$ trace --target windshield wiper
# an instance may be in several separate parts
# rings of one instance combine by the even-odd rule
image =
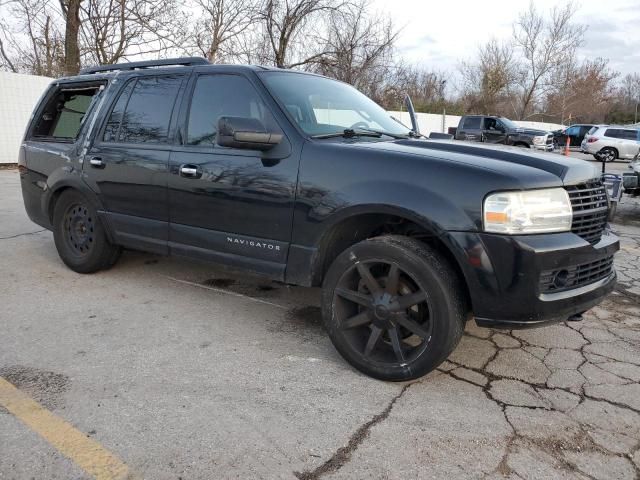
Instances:
[[[403,139],[408,137],[406,136],[377,130],[361,128],[357,129],[352,129],[348,128],[341,132],[329,133],[325,134],[313,135],[312,138],[321,139],[342,137],[346,138],[363,137],[370,137],[379,138],[384,135],[388,136],[395,139]]]
[[[337,137],[352,138],[358,136],[373,137],[378,138],[382,136],[382,134],[377,132],[357,129],[357,130],[347,128],[341,132],[337,132],[324,134],[313,135],[312,138],[318,139],[337,138]]]

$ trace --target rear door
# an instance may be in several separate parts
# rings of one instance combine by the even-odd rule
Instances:
[[[169,154],[175,127],[175,106],[185,78],[184,74],[148,75],[131,78],[124,84],[108,112],[91,148],[85,157],[84,168],[89,185],[99,195],[106,210],[105,215],[115,234],[118,243],[130,247],[167,254],[168,220],[167,182]]]
[[[259,272],[275,278],[283,279],[289,245],[299,161],[299,154],[293,154],[286,134],[278,146],[266,152],[222,147],[216,143],[218,119],[222,116],[240,117],[257,119],[270,131],[283,132],[272,113],[268,97],[249,78],[239,74],[202,72],[193,75],[188,90],[191,100],[184,101],[181,116],[182,143],[171,152],[169,183],[170,248],[172,253],[209,260]]]

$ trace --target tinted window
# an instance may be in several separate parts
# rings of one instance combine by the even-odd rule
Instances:
[[[629,140],[638,140],[638,131],[634,130],[621,130],[621,138]]]
[[[481,127],[481,122],[482,118],[480,117],[467,117],[464,122],[463,128],[468,129],[480,129]]]
[[[604,134],[606,137],[615,138],[621,138],[621,131],[618,129],[607,129]]]
[[[574,126],[569,128],[565,131],[565,135],[572,136],[576,136],[580,133],[579,132],[580,127],[576,126]]]
[[[266,128],[278,130],[270,113],[247,78],[235,75],[205,75],[198,77],[192,98],[187,127],[187,143],[190,145],[215,146],[218,120],[222,116],[229,116],[253,118],[261,121]]]
[[[127,86],[116,103],[107,123],[104,136],[104,141],[115,141],[125,143],[167,143],[170,121],[182,76],[163,76],[161,77],[144,77],[137,80],[134,85],[130,95],[128,95]]]
[[[129,82],[123,90],[117,100],[106,124],[103,136],[103,141],[109,142],[113,142],[117,141],[118,132],[129,97],[135,84],[135,80]]]

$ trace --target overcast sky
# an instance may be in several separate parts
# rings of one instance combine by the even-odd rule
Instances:
[[[401,56],[435,70],[454,70],[460,61],[473,56],[479,45],[493,36],[499,39],[510,37],[512,30],[512,24],[520,12],[528,8],[529,0],[494,1],[468,0],[375,0],[378,9],[390,15],[397,27],[402,28],[398,44]],[[623,74],[640,71],[640,0],[581,0],[576,6],[575,21],[588,26],[584,44],[579,53],[582,57],[609,57],[611,67]],[[535,0],[535,6],[546,13],[555,5],[564,5],[568,3],[555,0]]]

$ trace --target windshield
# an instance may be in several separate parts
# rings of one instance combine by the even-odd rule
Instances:
[[[504,117],[501,117],[500,120],[507,128],[511,129],[515,129],[520,128],[520,127],[510,120]]]
[[[281,72],[260,72],[261,78],[273,95],[277,98],[301,129],[310,136],[324,135],[342,132],[346,129],[361,130],[373,130],[396,135],[408,135],[411,130],[396,121],[380,106],[354,88],[341,82],[318,76]]]

